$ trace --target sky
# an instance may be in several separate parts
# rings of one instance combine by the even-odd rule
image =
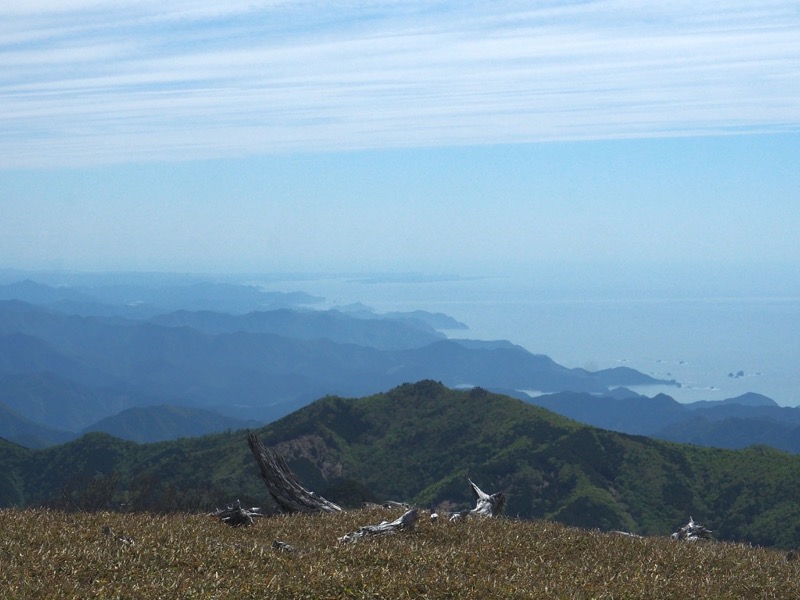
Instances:
[[[650,263],[781,265],[797,273],[800,255],[800,7],[795,0],[535,1],[281,0],[28,0],[0,3],[0,268],[219,272],[324,271],[483,271],[528,264],[595,264]]]

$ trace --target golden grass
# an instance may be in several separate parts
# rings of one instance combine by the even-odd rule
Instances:
[[[296,515],[258,519],[252,528],[231,528],[208,516],[99,513],[66,513],[42,510],[0,510],[0,598],[9,599],[201,598],[205,599],[288,598],[654,598],[800,598],[800,561],[787,561],[785,552],[724,543],[678,543],[662,538],[636,538],[566,527],[551,522],[486,519],[432,523],[422,519],[416,530],[393,535],[368,537],[351,544],[338,543],[337,538],[364,525],[395,519],[402,512],[376,509],[332,515]],[[297,552],[283,552],[271,546],[276,539],[296,546]]]

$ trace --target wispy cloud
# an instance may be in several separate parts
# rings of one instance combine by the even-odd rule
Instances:
[[[387,1],[361,2],[153,1],[32,0],[0,10],[0,167],[37,166],[221,157],[293,151],[758,132],[797,131],[800,126],[800,13],[794,1],[710,2],[578,1],[421,2]]]

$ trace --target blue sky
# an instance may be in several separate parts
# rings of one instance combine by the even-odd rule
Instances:
[[[497,1],[271,1],[29,0],[0,7],[0,267],[25,269],[222,271],[371,270],[480,271],[527,264],[711,263],[800,265],[800,8],[794,1]]]

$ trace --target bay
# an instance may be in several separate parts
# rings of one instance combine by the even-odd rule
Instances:
[[[727,399],[750,391],[762,394],[785,406],[800,405],[800,296],[782,289],[764,291],[764,287],[721,292],[711,286],[653,287],[620,286],[618,282],[578,286],[523,274],[458,276],[411,274],[308,274],[272,275],[257,282],[265,289],[275,291],[302,291],[325,298],[315,308],[336,308],[360,302],[378,313],[420,310],[444,313],[467,325],[469,329],[444,332],[450,337],[489,340],[506,339],[536,354],[545,354],[564,366],[595,370],[626,365],[659,378],[678,380],[681,388],[652,386],[635,390],[649,396],[663,392],[682,402]]]

